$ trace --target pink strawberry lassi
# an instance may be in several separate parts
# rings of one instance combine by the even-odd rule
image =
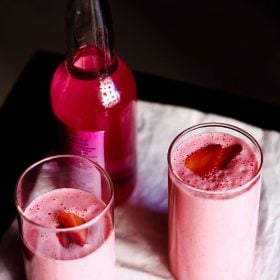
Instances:
[[[178,280],[242,280],[254,279],[252,273],[258,218],[261,183],[262,151],[254,138],[244,131],[236,127],[218,123],[212,123],[195,126],[184,131],[175,138],[170,147],[168,154],[169,168],[168,172],[169,188],[169,260],[171,271]]]
[[[22,236],[24,248],[25,262],[26,272],[28,279],[52,280],[75,280],[80,279],[87,280],[92,279],[107,280],[115,279],[114,227],[112,218],[108,212],[104,212],[105,205],[99,198],[88,192],[72,188],[59,188],[46,193],[39,196],[32,201],[25,210],[24,213],[28,220],[24,220],[22,226]],[[75,230],[66,228],[58,228],[57,212],[64,211],[68,213],[72,213],[84,219],[85,223],[76,227]],[[73,232],[86,232],[85,242],[81,246],[73,241],[63,245],[58,235]]]

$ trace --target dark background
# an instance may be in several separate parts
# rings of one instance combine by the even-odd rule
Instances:
[[[280,104],[280,35],[280,7],[277,0],[237,0],[233,1],[215,0],[210,1],[204,0],[191,1],[187,0],[143,0],[139,1],[123,0],[110,0],[113,16],[117,49],[119,54],[131,68],[153,74],[181,81],[188,82],[245,96]],[[0,0],[0,96],[4,99],[9,92],[14,82],[34,51],[41,49],[63,53],[65,49],[64,24],[64,16],[66,0],[13,0]]]

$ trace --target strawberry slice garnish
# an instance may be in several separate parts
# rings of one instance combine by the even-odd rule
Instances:
[[[197,150],[190,155],[185,159],[185,166],[191,170],[195,173],[202,177],[206,177],[217,170],[219,168],[224,169],[228,164],[228,163],[242,151],[242,146],[239,144],[234,144],[230,146],[224,148],[219,144],[210,144],[206,146]]]
[[[69,232],[63,232],[57,233],[57,236],[61,245],[65,247],[69,247],[70,243],[74,243],[80,246],[82,246],[86,243],[87,233],[87,229],[84,229],[80,230],[76,230]],[[73,213],[68,212],[64,211],[59,211],[57,214],[57,219],[59,224],[58,228],[66,228],[78,226],[83,224],[86,222],[84,219]]]
[[[202,177],[206,177],[216,170],[218,167],[220,163],[220,159],[222,154],[222,146],[219,144],[210,144],[197,150],[188,156],[185,160],[185,166],[191,170],[195,173]]]
[[[71,235],[70,237],[69,233],[60,232],[56,234],[58,238],[60,243],[63,247],[68,248],[71,242]]]
[[[239,144],[233,144],[233,145],[226,147],[222,149],[222,155],[221,155],[219,167],[221,168],[225,168],[231,160],[239,154],[242,150],[242,146]]]

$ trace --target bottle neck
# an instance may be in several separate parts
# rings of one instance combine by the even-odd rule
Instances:
[[[96,75],[105,74],[112,71],[117,62],[115,52],[111,14],[107,0],[68,0],[67,15],[66,19],[67,29],[67,62],[68,68],[73,71],[87,73],[91,76],[94,72]]]

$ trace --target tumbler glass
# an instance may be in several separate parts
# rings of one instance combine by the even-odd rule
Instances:
[[[86,280],[93,279],[111,280],[115,279],[115,235],[113,209],[113,186],[110,178],[105,170],[93,161],[83,157],[71,155],[57,155],[40,160],[26,169],[18,180],[15,193],[15,202],[17,207],[19,231],[21,238],[27,279],[38,279],[42,280],[59,279],[75,280],[80,279]]]
[[[261,148],[255,139],[249,133],[238,127],[223,123],[203,123],[189,128],[181,132],[172,142],[168,151],[168,196],[169,258],[170,268],[176,279],[213,280],[221,279],[232,280],[243,280],[254,279],[253,272],[254,255],[258,221],[263,157]]]

